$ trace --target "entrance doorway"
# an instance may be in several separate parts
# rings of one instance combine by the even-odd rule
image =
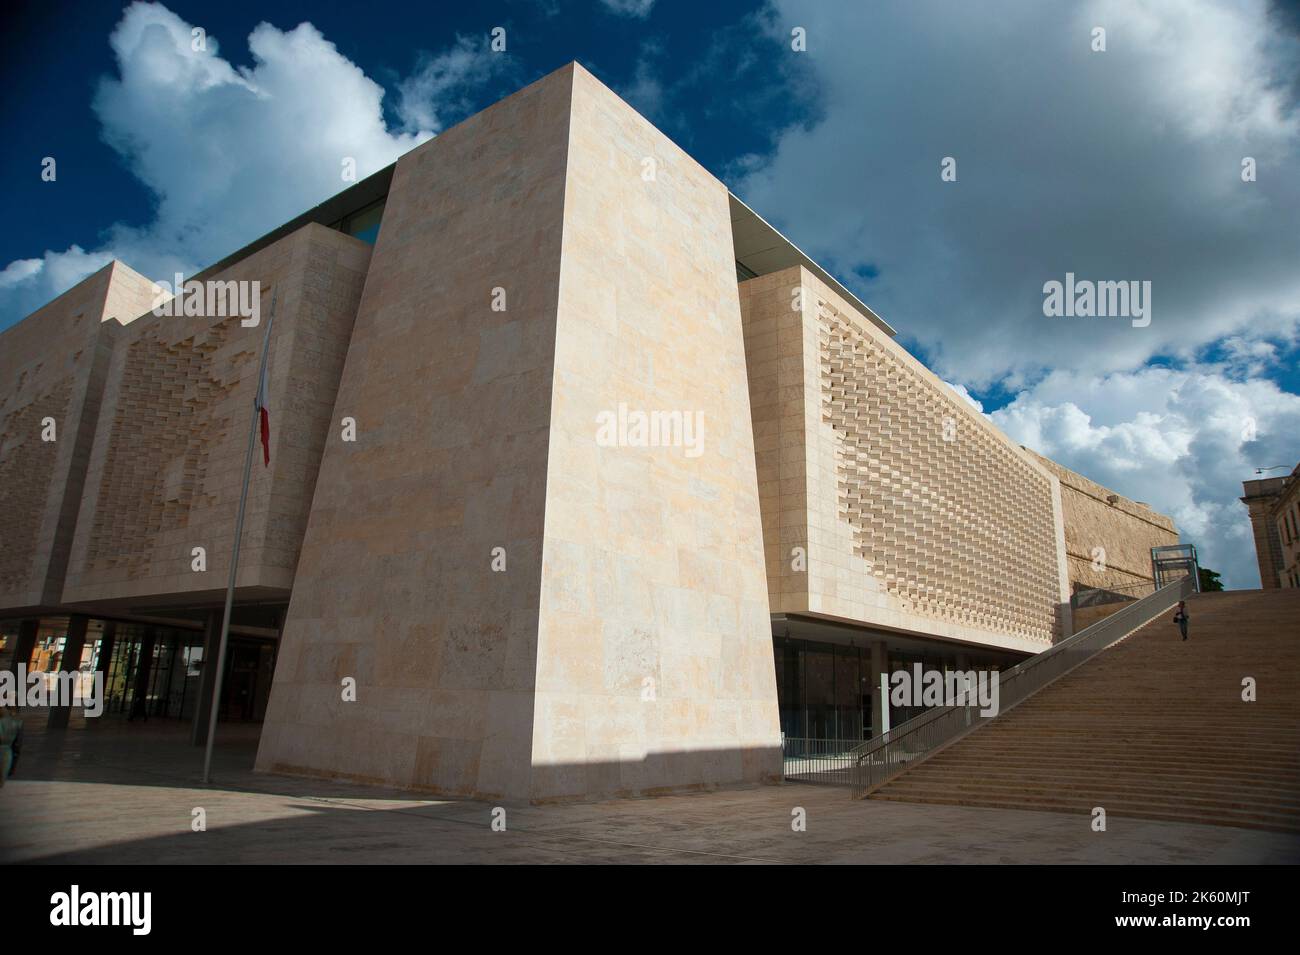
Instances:
[[[157,718],[193,721],[202,685],[203,637],[201,632],[145,627],[133,624],[118,624],[116,640],[108,648],[108,657],[102,658],[103,642],[95,643],[96,666],[104,670],[107,701],[105,713],[140,718]],[[229,636],[218,719],[223,721],[258,722],[264,718],[274,670],[276,640],[242,635]],[[144,699],[136,700],[141,669],[148,675]]]
[[[219,719],[226,721],[261,721],[264,716],[274,671],[275,641],[248,637],[231,637],[227,651],[227,665],[220,706]]]

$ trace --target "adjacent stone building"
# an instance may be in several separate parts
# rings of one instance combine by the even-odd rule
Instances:
[[[1300,588],[1300,464],[1288,475],[1242,482],[1244,495],[1240,500],[1247,506],[1256,550],[1262,589]]]
[[[895,342],[892,328],[584,69],[570,64],[411,151],[396,163],[198,275],[198,281],[257,283],[262,321],[276,308],[268,355],[269,464],[255,460],[237,582],[230,662],[215,698],[214,647],[265,327],[228,314],[153,315],[153,284],[116,262],[0,336],[4,550],[0,557],[0,613],[15,663],[36,657],[106,671],[119,712],[135,709],[205,725],[205,713],[262,722],[258,769],[383,783],[449,794],[535,801],[773,781],[781,777],[783,738],[859,742],[902,717],[876,694],[881,672],[915,663],[933,669],[1007,666],[1071,634],[1077,587],[1123,592],[1150,578],[1148,547],[1177,540],[1169,520],[1014,444]],[[55,420],[60,440],[41,443],[39,424]],[[1106,570],[1094,570],[1095,546],[1107,550]]]

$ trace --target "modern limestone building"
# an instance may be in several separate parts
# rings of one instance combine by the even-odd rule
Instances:
[[[576,63],[510,96],[196,277],[200,281],[260,282],[262,317],[277,309],[269,347],[270,465],[255,462],[238,574],[231,660],[218,704],[224,718],[262,721],[258,769],[373,781],[456,794],[542,800],[780,779],[783,737],[862,740],[904,716],[873,694],[881,672],[917,662],[928,668],[1009,665],[1069,634],[1081,592],[1128,599],[1150,585],[1149,548],[1178,540],[1170,521],[1014,444],[899,346],[887,324]],[[224,315],[155,316],[153,283],[115,262],[0,336],[0,615],[13,661],[104,670],[114,695],[110,710],[190,719],[200,739],[215,680],[212,659],[264,329]]]

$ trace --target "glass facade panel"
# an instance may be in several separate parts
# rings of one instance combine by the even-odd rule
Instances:
[[[833,656],[831,652],[810,649],[803,652],[803,664],[805,672],[805,689],[804,702],[809,737],[821,739],[834,738],[834,713],[835,701]]]
[[[340,231],[373,245],[377,239],[386,202],[382,200],[374,204],[349,215],[339,225]]]
[[[858,651],[854,648],[839,648],[834,655],[835,678],[836,718],[834,728],[834,739],[863,739],[862,685],[861,663]]]
[[[835,645],[784,637],[774,637],[774,645],[781,730],[786,737],[849,740],[870,739],[878,730],[874,705],[879,690],[872,677],[870,648]],[[934,671],[944,674],[957,670],[998,671],[1014,662],[1011,656],[936,646],[932,649],[904,651],[890,646],[885,659],[889,674],[903,669],[912,675],[914,666],[920,664],[922,674]],[[910,699],[907,706],[890,706],[890,726],[895,726],[924,712],[925,705],[912,705]]]
[[[778,637],[774,643],[781,728],[786,737],[855,740],[865,739],[870,727],[869,705],[870,651]]]

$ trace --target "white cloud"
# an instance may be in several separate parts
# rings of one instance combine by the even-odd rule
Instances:
[[[401,88],[403,130],[388,128],[382,108],[384,90],[307,22],[285,31],[261,22],[247,38],[253,66],[237,67],[221,56],[216,38],[208,36],[206,50],[192,50],[191,25],[158,3],[136,3],[127,8],[110,38],[118,74],[102,81],[93,102],[105,139],[157,199],[153,220],[141,225],[118,223],[106,228],[101,245],[87,252],[78,246],[11,263],[0,274],[0,325],[26,314],[116,257],[152,278],[169,277],[174,271],[192,272],[216,261],[351,184],[342,177],[344,158],[355,159],[357,179],[379,170],[439,130],[449,108],[457,108],[468,84],[481,80],[502,60],[483,48],[477,55],[461,40],[449,52],[429,59]],[[450,107],[438,98],[456,98]]]
[[[1300,114],[1300,36],[1281,27],[1266,0],[1004,0],[995,6],[927,0],[890,4],[770,0],[763,22],[784,53],[773,66],[810,94],[806,120],[782,132],[771,154],[737,164],[736,192],[836,274],[879,274],[858,291],[906,337],[918,341],[939,376],[982,390],[994,384],[1022,392],[1013,403],[989,416],[1019,441],[1171,516],[1231,586],[1259,586],[1249,524],[1239,497],[1255,466],[1295,462],[1300,424],[1300,398],[1256,377],[1276,367],[1278,346],[1300,334]],[[1128,319],[1045,318],[1042,285],[1068,272],[1082,279],[1152,281],[1152,324],[1136,329]],[[788,50],[793,26],[807,29],[807,53]],[[1241,181],[1242,158],[1257,160],[1258,182]],[[1107,52],[1089,49],[1094,26],[1107,30]],[[940,180],[941,160],[957,159],[957,181]],[[1143,366],[1156,357],[1183,370]]]
[[[1277,363],[1277,347],[1274,343],[1242,336],[1233,336],[1222,342],[1221,347],[1225,356],[1225,362],[1236,377],[1259,376]]]
[[[639,52],[631,82],[616,88],[618,94],[641,113],[653,121],[659,121],[662,117],[665,102],[666,90],[653,61],[663,56],[664,50],[662,44],[657,40],[651,39],[642,43]]]
[[[1239,501],[1242,481],[1254,478],[1254,467],[1294,461],[1300,432],[1300,396],[1281,391],[1271,381],[1234,381],[1220,365],[1201,365],[1182,370],[1155,368],[1097,376],[1057,370],[989,417],[1015,440],[1131,498],[1141,500],[1175,519],[1183,539],[1196,544],[1202,564],[1220,571],[1229,587],[1259,587],[1255,556],[1246,509]]]
[[[1235,334],[1267,339],[1296,337],[1300,311],[1300,115],[1284,84],[1300,73],[1300,39],[1277,28],[1265,0],[1006,0],[995,7],[930,0],[891,4],[772,0],[765,22],[784,52],[776,64],[818,92],[805,122],[782,132],[770,157],[736,181],[736,193],[842,278],[869,266],[880,276],[860,289],[865,300],[904,334],[921,342],[939,374],[980,389],[1005,377],[1014,389],[1047,369],[1069,367],[1097,374],[1136,367],[1154,354],[1191,358],[1204,345]],[[1126,319],[1044,317],[1042,285],[1069,272],[1083,279],[1152,281],[1151,327],[1135,329]],[[1093,53],[1088,46],[1093,25],[1107,28],[1107,53]],[[790,28],[807,28],[808,52],[789,51]],[[1258,182],[1241,182],[1241,159],[1257,159]],[[941,159],[957,160],[957,182],[940,181]]]
[[[44,261],[40,259],[19,259],[11,262],[0,273],[0,290],[16,285],[23,282],[39,273],[44,266]]]
[[[972,396],[968,389],[964,385],[947,381],[944,381],[946,385],[957,393],[959,397],[967,403],[978,412],[983,412],[983,407],[982,403]]]
[[[0,328],[7,324],[3,319],[10,303],[18,303],[22,310],[8,317],[16,319],[39,307],[65,290],[110,262],[114,256],[109,252],[100,250],[88,253],[75,243],[63,252],[46,251],[42,257],[14,260],[0,271],[0,322]]]
[[[429,130],[440,132],[446,125],[446,116],[450,112],[465,114],[473,107],[468,95],[473,88],[491,78],[500,64],[506,62],[504,55],[485,51],[485,40],[458,35],[455,45],[438,54],[421,56],[418,70],[399,84],[399,115],[408,131]]]

